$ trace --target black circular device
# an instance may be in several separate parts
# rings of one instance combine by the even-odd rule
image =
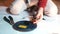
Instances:
[[[30,31],[34,30],[37,26],[38,25],[34,24],[30,21],[20,21],[16,23],[13,25],[13,28],[19,31],[26,31],[24,32],[29,31]]]
[[[9,18],[8,20],[5,16],[3,19],[11,25],[12,25],[13,29],[14,29],[18,31],[26,32],[34,30],[37,26],[37,24],[33,24],[33,22],[31,21],[19,21],[15,23],[14,22],[12,17],[11,16],[7,17]]]

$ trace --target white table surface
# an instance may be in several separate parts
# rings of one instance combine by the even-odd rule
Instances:
[[[13,29],[12,26],[3,20],[3,17],[6,16],[8,17],[9,15],[13,17],[15,23],[16,22],[22,20],[21,18],[25,16],[26,17],[27,16],[28,16],[26,12],[22,13],[24,14],[16,15],[11,15],[7,13],[6,12],[6,7],[0,7],[0,34],[60,34],[60,15],[55,16],[53,17],[49,17],[45,16],[43,17],[47,20],[43,20],[39,22],[38,21],[37,28],[35,30],[28,32],[20,32]],[[28,18],[25,19],[28,20]],[[25,15],[25,14],[26,14],[27,15]]]

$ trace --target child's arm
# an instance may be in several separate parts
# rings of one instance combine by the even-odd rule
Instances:
[[[38,2],[38,6],[44,8],[45,8],[47,1],[48,0],[39,0]]]
[[[39,8],[38,13],[36,17],[37,19],[35,23],[39,20],[39,21],[42,20],[43,16],[43,11],[46,5],[47,1],[48,0],[39,0],[38,2],[38,6]]]

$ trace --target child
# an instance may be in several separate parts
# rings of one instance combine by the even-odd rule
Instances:
[[[38,13],[36,17],[36,21],[41,20],[42,20],[43,16],[43,10],[45,14],[45,15],[50,16],[58,15],[57,14],[57,10],[58,12],[56,5],[51,1],[53,0],[30,0],[28,7],[29,5],[29,7],[37,4],[38,2],[38,6],[39,8]],[[20,13],[20,11],[24,11],[27,7],[27,5],[24,0],[15,0],[10,8],[10,10],[11,14],[12,14],[16,15]]]

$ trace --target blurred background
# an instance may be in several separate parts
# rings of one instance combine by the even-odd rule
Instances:
[[[0,6],[5,6],[9,7],[14,0],[0,0]],[[58,9],[58,14],[60,14],[60,0],[51,0],[57,5]]]

